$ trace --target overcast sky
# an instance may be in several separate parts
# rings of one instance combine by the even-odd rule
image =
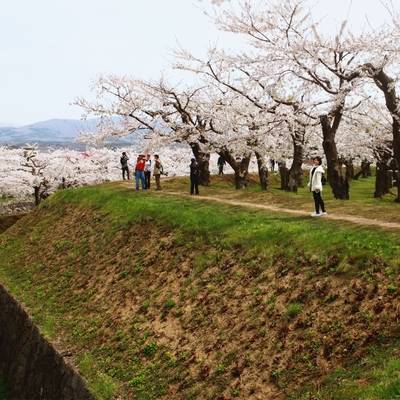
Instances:
[[[101,73],[129,74],[139,78],[156,78],[169,66],[171,51],[178,43],[198,54],[203,54],[209,45],[216,43],[222,47],[232,48],[237,47],[237,39],[217,31],[207,16],[203,14],[202,8],[210,8],[209,1],[185,0],[3,0],[0,13],[0,124],[24,124],[52,118],[80,118],[80,110],[68,104],[77,96],[86,96],[90,94],[90,83]],[[378,24],[384,21],[387,15],[379,0],[316,0],[313,9],[318,18],[326,17],[328,27],[348,16],[351,23],[358,29],[365,25],[367,17],[372,24]]]

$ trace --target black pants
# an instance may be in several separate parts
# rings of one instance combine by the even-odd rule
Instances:
[[[199,187],[198,189],[199,183],[199,177],[197,176],[191,176],[190,179],[191,186],[190,191],[191,194],[195,194],[193,193],[199,194]]]
[[[145,179],[146,189],[150,189],[151,177],[151,171],[145,171]]]
[[[224,166],[225,165],[221,164],[219,166],[219,175],[223,175],[224,174],[223,171]]]
[[[127,179],[125,177],[126,174],[127,176],[128,181],[130,179],[129,168],[127,167],[122,167],[122,174],[123,180]]]
[[[315,209],[317,214],[319,214],[321,212],[325,212],[325,209],[324,202],[321,195],[321,191],[315,192],[317,191],[312,191],[315,204]]]

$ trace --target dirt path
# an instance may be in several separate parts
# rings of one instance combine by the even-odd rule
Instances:
[[[187,194],[176,192],[164,191],[159,194],[176,196],[201,200],[213,201],[218,203],[249,208],[253,209],[257,209],[290,214],[300,216],[310,216],[310,213],[302,210],[297,210],[262,204],[255,204],[248,202],[233,200],[212,196],[204,196],[200,195],[193,197]],[[359,225],[368,226],[374,226],[386,229],[400,229],[400,223],[388,222],[360,217],[334,213],[336,214],[329,214],[320,218],[331,220],[344,221]]]

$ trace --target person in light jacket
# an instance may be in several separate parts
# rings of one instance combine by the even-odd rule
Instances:
[[[315,206],[315,212],[310,215],[313,217],[318,217],[327,214],[325,208],[324,202],[321,195],[323,188],[322,181],[322,177],[324,173],[324,170],[322,166],[322,162],[321,157],[315,157],[313,160],[313,166],[310,171],[310,179],[308,185],[313,195]]]

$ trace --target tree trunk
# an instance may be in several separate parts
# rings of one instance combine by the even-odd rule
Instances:
[[[281,190],[290,191],[289,182],[289,170],[286,165],[286,162],[284,161],[279,161],[278,164],[280,176],[281,184]]]
[[[400,172],[399,170],[395,170],[394,172],[393,170],[393,174],[390,179],[390,183],[393,183],[393,177],[397,188],[397,196],[395,201],[398,202],[400,202]]]
[[[346,168],[346,179],[349,181],[353,179],[355,174],[354,171],[354,167],[353,160],[349,159],[345,159],[344,162],[343,162]]]
[[[386,106],[392,117],[393,150],[393,156],[397,172],[400,168],[400,101],[397,95],[395,81],[382,70],[384,69],[373,69],[373,78],[377,86],[384,94]],[[397,185],[397,191],[396,202],[400,202],[400,180],[398,179],[396,183]]]
[[[240,159],[234,157],[231,152],[226,149],[224,149],[217,153],[224,158],[234,171],[235,179],[235,189],[241,189],[247,187],[249,182],[248,171],[251,157],[251,153],[246,154]]]
[[[242,189],[247,187],[249,183],[248,170],[251,156],[249,154],[248,156],[244,156],[240,161],[241,162],[237,162],[237,167],[234,169],[235,173],[235,188],[238,189]]]
[[[262,190],[268,190],[268,170],[265,158],[260,153],[256,152],[255,153],[257,161],[260,184]]]
[[[397,196],[395,201],[400,203],[400,167],[399,169],[400,163],[396,171],[395,175],[397,190]]]
[[[323,136],[323,146],[327,162],[328,172],[327,170],[328,180],[333,192],[335,198],[343,200],[349,199],[349,183],[347,177],[343,175],[343,173],[337,151],[335,140],[335,136],[340,122],[335,120],[333,124],[331,118],[327,114],[320,117]],[[340,119],[342,115],[338,115],[334,117]]]
[[[289,171],[288,184],[288,190],[297,192],[298,187],[303,187],[303,175],[302,166],[304,159],[304,138],[305,132],[304,127],[295,133],[292,137],[293,143],[293,160],[292,165]]]
[[[371,177],[372,175],[370,165],[371,167],[371,163],[369,161],[365,160],[364,159],[361,163],[361,167],[362,175],[363,178]]]
[[[209,164],[210,154],[202,152],[198,143],[192,143],[191,146],[192,151],[195,158],[199,166],[200,173],[199,178],[199,184],[205,186],[209,186],[210,184],[210,177]]]
[[[39,186],[35,186],[34,188],[35,204],[37,207],[40,203],[40,188]]]
[[[382,198],[385,194],[389,193],[390,188],[389,185],[390,174],[389,173],[387,164],[384,162],[378,162],[377,165],[376,171],[375,190],[374,197],[377,198]]]

